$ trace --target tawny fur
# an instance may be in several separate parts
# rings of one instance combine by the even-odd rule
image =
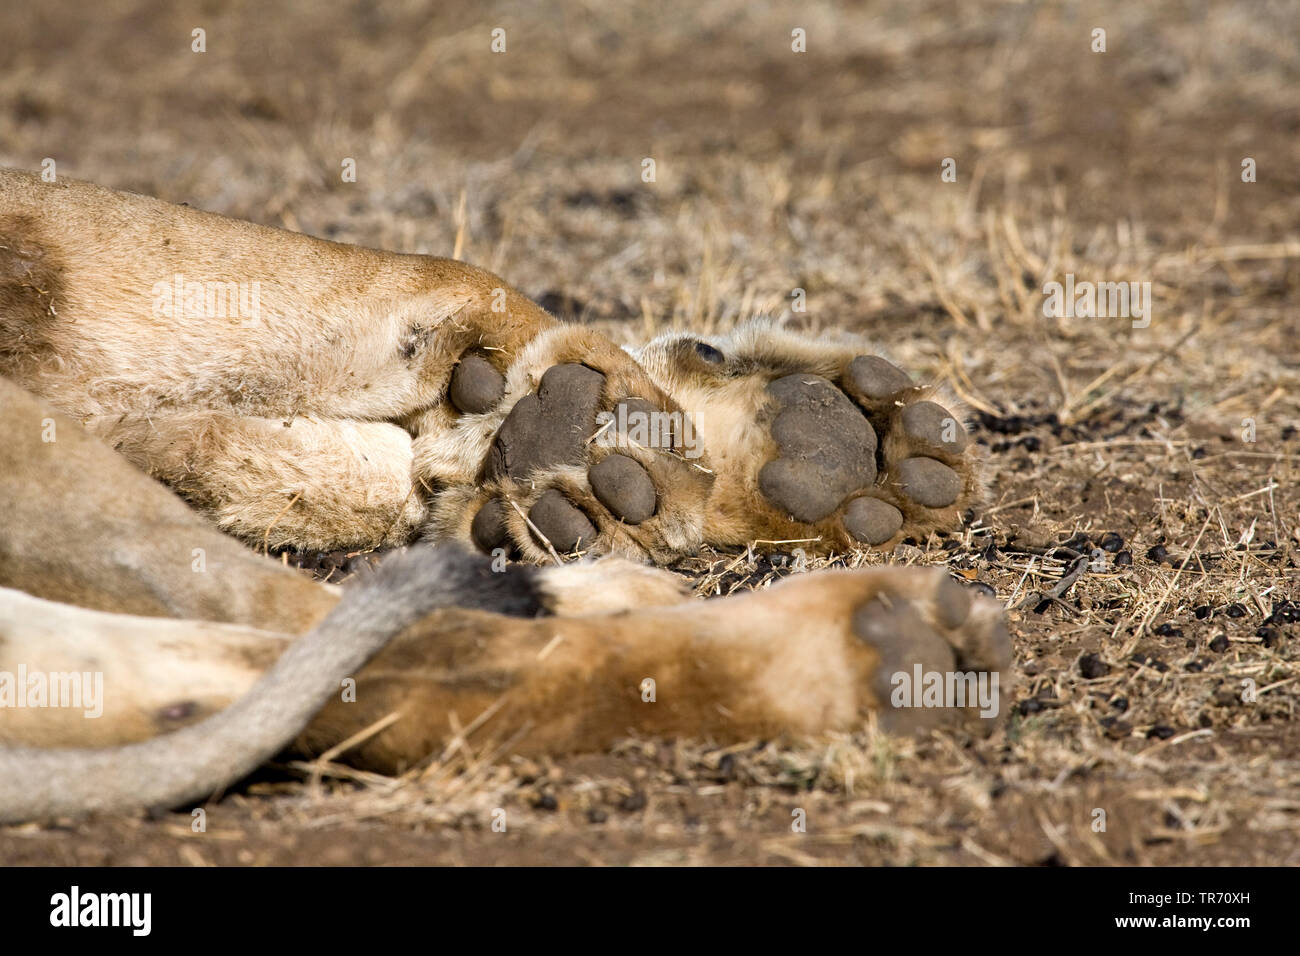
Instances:
[[[0,372],[53,403],[149,473],[165,481],[222,528],[256,545],[320,550],[394,545],[425,536],[467,538],[474,514],[490,498],[513,502],[507,522],[518,552],[532,560],[547,560],[549,549],[521,515],[545,490],[556,488],[595,523],[599,535],[587,550],[667,563],[707,543],[722,546],[794,540],[813,552],[862,546],[845,532],[838,511],[816,524],[797,523],[758,493],[757,473],[775,453],[765,386],[781,374],[810,371],[842,384],[846,364],[866,350],[860,341],[817,342],[756,322],[714,342],[727,358],[722,368],[701,361],[687,335],[661,338],[630,356],[590,330],[561,324],[498,277],[460,262],[342,245],[78,182],[45,183],[29,174],[0,169]],[[594,499],[585,471],[610,451],[594,444],[586,463],[557,466],[523,480],[484,477],[484,457],[505,415],[550,366],[566,362],[583,363],[606,374],[605,407],[631,396],[695,420],[705,448],[698,458],[659,448],[619,449],[645,467],[658,490],[655,516],[634,527],[616,518]],[[867,494],[890,502],[906,516],[899,533],[878,548],[954,527],[982,491],[972,451],[953,455],[926,450],[958,471],[963,490],[950,508],[924,509],[899,493],[887,466]],[[485,357],[506,379],[505,395],[487,412],[461,415],[447,399],[448,378],[467,349]],[[893,414],[877,421],[885,465],[913,452]],[[218,293],[190,316],[189,282]],[[257,289],[256,303],[238,298],[221,298],[220,289]],[[931,393],[918,387],[909,402]]]
[[[133,798],[126,767],[151,767],[150,793],[163,802],[196,798],[297,737],[296,748],[311,753],[329,748],[395,713],[398,719],[348,754],[363,766],[396,771],[435,754],[465,725],[523,751],[559,752],[597,748],[628,732],[707,735],[722,739],[851,728],[882,705],[878,680],[887,661],[855,631],[854,612],[877,596],[920,613],[918,639],[975,649],[995,667],[1007,664],[998,611],[990,602],[972,611],[960,630],[940,639],[936,598],[943,573],[894,568],[800,576],[768,591],[705,602],[689,599],[675,575],[615,559],[545,569],[534,585],[546,618],[520,618],[455,604],[476,601],[475,591],[437,579],[447,560],[426,564],[433,578],[421,579],[417,561],[390,590],[372,584],[341,618],[338,589],[319,585],[234,543],[93,436],[2,379],[1,439],[13,456],[1,472],[16,521],[0,524],[0,605],[0,670],[100,672],[104,676],[105,713],[94,721],[56,708],[33,709],[0,723],[0,742],[8,746],[56,748],[54,755],[0,749],[0,766],[19,772],[33,762],[63,780],[58,748],[137,744],[145,750],[71,752],[67,760],[93,776],[71,779],[72,796],[45,788],[34,798],[14,782],[0,796],[13,801],[7,819],[58,808],[121,808]],[[367,631],[365,655],[318,666],[311,647],[348,645],[349,627]],[[345,660],[355,660],[356,700],[344,702],[339,681]],[[255,714],[272,721],[243,747]],[[314,624],[315,643],[301,646],[295,635]],[[92,774],[112,777],[102,793]],[[295,666],[311,686],[295,684]],[[193,736],[211,724],[212,738]]]
[[[437,753],[459,726],[524,750],[563,751],[599,747],[626,733],[710,735],[720,740],[851,728],[880,708],[884,670],[908,663],[908,647],[927,648],[916,659],[1003,668],[1006,646],[995,605],[981,604],[954,631],[937,610],[944,575],[899,568],[799,577],[767,592],[702,603],[687,598],[679,578],[614,558],[547,569],[530,581],[545,617],[494,614],[474,588],[456,590],[464,559],[441,554],[400,556],[381,584],[360,586],[358,598],[254,554],[222,531],[262,548],[402,545],[422,533],[466,539],[474,516],[489,497],[508,502],[509,535],[525,558],[549,555],[526,516],[530,505],[549,488],[592,517],[599,536],[583,549],[666,563],[705,544],[800,541],[813,551],[853,546],[841,522],[842,509],[858,494],[895,503],[907,519],[889,546],[905,537],[954,526],[980,490],[971,455],[921,448],[897,426],[898,408],[931,393],[909,388],[893,403],[858,402],[882,437],[875,485],[851,494],[825,521],[802,525],[767,502],[756,476],[775,451],[767,385],[789,372],[823,375],[851,395],[845,369],[864,349],[859,342],[816,343],[753,324],[717,341],[722,364],[702,362],[691,337],[667,336],[630,355],[591,331],[561,324],[495,276],[458,262],[349,247],[80,183],[46,184],[29,175],[0,170],[0,493],[10,510],[0,525],[0,670],[96,671],[106,679],[105,715],[92,721],[56,708],[32,709],[0,724],[0,743],[43,748],[128,746],[128,749],[58,754],[0,749],[0,766],[68,781],[38,794],[0,788],[17,813],[124,807],[133,799],[130,772],[150,777],[149,797],[166,803],[202,795],[234,778],[298,736],[294,746],[308,754],[330,748],[380,720],[396,720],[357,746],[348,757],[376,769],[399,770]],[[488,475],[483,464],[500,423],[552,365],[579,362],[605,375],[600,408],[633,396],[666,413],[692,415],[705,444],[699,456],[676,447],[618,447],[654,480],[658,507],[633,527],[602,508],[587,476],[610,449],[589,436],[582,461],[550,466],[523,479]],[[949,464],[963,478],[959,499],[949,508],[923,509],[895,487],[890,465],[921,452]],[[455,366],[470,349],[487,359],[505,381],[502,398],[484,413],[459,414],[446,396]],[[170,291],[256,284],[255,309],[190,314]],[[863,636],[854,614],[870,602],[907,610],[877,647]],[[337,683],[356,669],[356,701],[343,701]],[[448,582],[419,580],[419,568],[449,575]]]

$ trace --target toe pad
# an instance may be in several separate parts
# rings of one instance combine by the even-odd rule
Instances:
[[[547,489],[530,508],[529,519],[560,553],[574,552],[581,546],[589,547],[597,536],[597,529],[584,514],[555,489]]]
[[[854,539],[872,546],[881,544],[894,536],[903,523],[903,515],[897,508],[883,501],[863,496],[854,500],[846,507],[843,521],[844,527]]]
[[[901,417],[904,431],[912,438],[954,453],[960,453],[967,445],[969,440],[965,430],[948,409],[932,401],[920,401],[905,407]]]
[[[943,508],[952,505],[957,499],[962,489],[962,479],[954,470],[934,459],[923,457],[914,457],[903,460],[898,467],[898,478],[904,492],[909,497],[922,505],[932,508]]]
[[[463,413],[481,413],[490,410],[502,398],[505,388],[505,378],[483,356],[471,354],[465,356],[457,365],[452,374],[448,394],[450,400],[454,407]]]
[[[505,517],[507,508],[499,499],[491,499],[482,506],[471,523],[471,537],[475,544],[483,551],[490,554],[495,548],[507,546],[508,541],[508,531]]]
[[[654,484],[645,469],[636,460],[620,454],[611,454],[591,468],[589,475],[592,490],[598,500],[617,516],[630,524],[637,524],[650,518],[655,513],[656,495]]]
[[[850,364],[847,376],[850,382],[863,395],[870,399],[881,400],[913,384],[906,372],[884,359],[877,356],[858,356]]]

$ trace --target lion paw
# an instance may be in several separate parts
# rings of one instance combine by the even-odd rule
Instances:
[[[467,538],[487,554],[498,551],[535,560],[570,554],[616,553],[663,562],[694,552],[701,544],[705,505],[712,478],[680,408],[657,388],[630,357],[608,341],[585,330],[567,327],[542,335],[504,375],[489,361],[469,355],[461,359],[451,377],[447,400],[465,415],[451,434],[428,440],[422,460],[431,483],[441,486],[433,498],[430,535]],[[448,447],[460,458],[459,469],[442,467],[437,452]]]
[[[691,337],[667,336],[636,353],[656,382],[694,416],[717,473],[704,536],[711,544],[796,543],[816,552],[851,547],[890,548],[906,538],[923,539],[931,532],[959,528],[962,513],[979,499],[981,487],[973,446],[957,412],[886,359],[854,349],[821,343],[756,324],[707,345]]]

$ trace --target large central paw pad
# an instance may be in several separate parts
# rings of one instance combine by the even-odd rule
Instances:
[[[870,424],[844,394],[821,376],[795,374],[770,383],[768,391],[781,408],[770,428],[781,455],[762,467],[758,485],[765,496],[801,522],[817,522],[828,516],[855,490],[872,484],[876,476],[875,455],[877,441]]]
[[[492,477],[504,475],[517,479],[558,465],[581,463],[587,443],[596,432],[596,418],[606,380],[604,374],[579,364],[570,363],[553,366],[544,373],[536,392],[522,397],[509,413],[498,432],[489,455],[488,474]]]

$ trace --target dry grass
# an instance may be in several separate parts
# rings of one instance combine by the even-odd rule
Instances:
[[[187,821],[103,820],[78,833],[31,829],[0,832],[0,858],[73,862],[1064,863],[1300,863],[1300,628],[1274,609],[1300,598],[1300,360],[1295,347],[1300,209],[1293,4],[1032,4],[935,0],[858,6],[664,2],[639,11],[573,0],[545,20],[523,4],[367,4],[325,15],[313,5],[203,7],[108,4],[70,18],[54,4],[4,10],[0,86],[0,163],[31,167],[53,155],[61,172],[341,240],[460,257],[491,267],[552,307],[631,343],[667,326],[719,330],[754,315],[773,315],[813,332],[862,331],[917,374],[949,384],[972,408],[994,495],[963,533],[899,548],[892,561],[938,564],[991,587],[1009,608],[1016,647],[1015,707],[988,739],[895,740],[876,734],[719,748],[706,741],[629,741],[612,752],[538,763],[509,758],[507,741],[474,734],[420,772],[389,781],[331,763],[273,773],[209,809],[209,833],[192,835]],[[1117,319],[1044,319],[1042,283],[1069,273],[1085,279],[1151,281],[1156,310],[1147,330]],[[765,585],[791,568],[756,554],[709,554],[682,567],[704,596]],[[1110,531],[1132,564],[1109,551],[1057,602],[1031,601]],[[507,27],[508,54],[487,53],[489,29]],[[1088,53],[1091,27],[1107,27],[1109,53]],[[788,52],[792,27],[808,29],[809,53]],[[208,29],[209,54],[188,52],[193,27]],[[341,158],[357,158],[359,183],[339,182]],[[958,183],[940,183],[939,161],[957,158]],[[1240,182],[1241,157],[1258,160],[1259,182]],[[641,158],[656,158],[658,182],[640,182]],[[807,290],[808,313],[790,311],[792,289]],[[854,553],[833,563],[869,564],[892,558]],[[792,810],[806,811],[807,833],[791,833]],[[492,831],[494,810],[506,810],[507,833]]]

